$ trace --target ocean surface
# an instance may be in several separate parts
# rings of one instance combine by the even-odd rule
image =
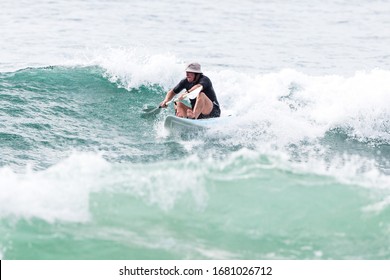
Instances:
[[[390,1],[378,0],[209,1],[73,0],[1,0],[0,8],[0,259],[371,259],[390,259]],[[185,64],[195,61],[201,63],[204,72],[212,81],[227,122],[198,135],[181,135],[165,129],[163,123],[166,116],[173,114],[172,106],[152,118],[139,118],[144,105],[159,105],[168,90],[184,77]]]

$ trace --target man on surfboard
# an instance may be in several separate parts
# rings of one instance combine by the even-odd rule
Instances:
[[[175,106],[176,116],[184,118],[200,119],[220,117],[221,112],[217,98],[210,79],[202,73],[201,66],[199,63],[194,62],[189,64],[186,69],[186,78],[182,79],[174,88],[168,91],[164,100],[160,103],[160,107],[166,107],[168,102],[173,99],[173,97],[184,89],[187,91],[179,96],[179,100],[183,100],[187,95],[199,87],[202,87],[200,93],[192,99],[190,99],[191,107],[186,105],[181,102],[175,102]]]

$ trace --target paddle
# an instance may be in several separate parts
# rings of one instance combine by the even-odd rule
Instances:
[[[158,106],[159,107],[157,107],[153,105],[144,105],[143,109],[142,110],[141,117],[155,116],[156,115],[160,112],[162,108]]]
[[[199,87],[192,91],[191,92],[187,92],[182,95],[183,99],[182,100],[185,98],[193,99],[200,93],[203,88],[201,85],[200,87]],[[182,101],[178,98],[180,97],[175,97],[177,98],[174,98],[166,103],[168,105],[173,102]]]
[[[150,117],[155,116],[161,112],[162,107],[158,106],[157,107],[152,105],[144,105],[143,109],[142,110],[141,117],[146,118]],[[188,98],[192,99],[196,97],[201,91],[203,87],[201,86],[190,92],[187,92],[183,94],[183,98]],[[166,103],[166,105],[168,105],[173,102],[182,101],[177,97],[176,97]]]

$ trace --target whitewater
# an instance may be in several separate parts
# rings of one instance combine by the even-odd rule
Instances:
[[[390,3],[386,1],[283,1],[138,1],[6,1],[1,3],[0,56],[0,259],[390,259],[390,68],[388,50],[390,43]],[[163,127],[165,117],[174,113],[171,107],[152,118],[139,118],[144,104],[159,105],[168,90],[184,77],[185,64],[195,61],[201,62],[204,73],[211,79],[221,105],[222,116],[231,120],[200,134],[185,136],[172,133]]]

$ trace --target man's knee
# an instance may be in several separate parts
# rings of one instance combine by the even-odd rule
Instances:
[[[208,100],[208,97],[203,93],[205,92],[200,92],[202,93],[199,93],[197,98],[202,101],[204,102],[207,98]]]
[[[202,105],[202,109],[203,107],[202,113],[207,113],[212,110],[213,105],[212,101],[202,92],[198,95],[199,101]]]

